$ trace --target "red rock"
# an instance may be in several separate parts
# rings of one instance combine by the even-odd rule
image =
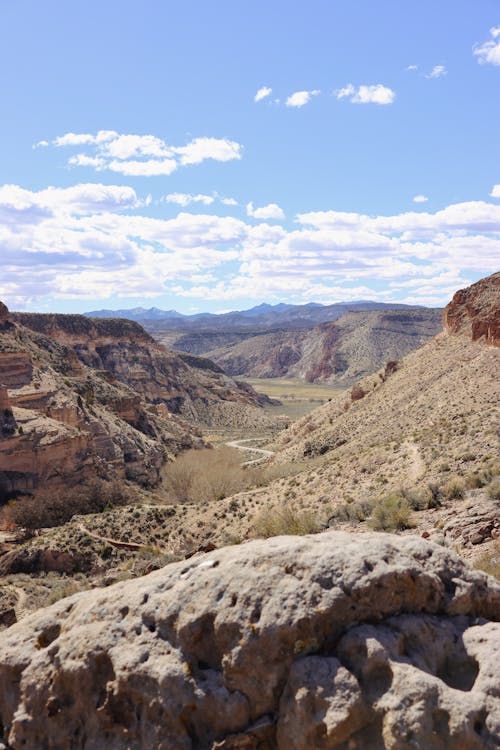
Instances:
[[[494,346],[500,346],[500,271],[464,289],[457,291],[452,300],[445,309],[443,315],[444,327],[448,333],[465,335],[473,341],[480,340],[487,344]]]

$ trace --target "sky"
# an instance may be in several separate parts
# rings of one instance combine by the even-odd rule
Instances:
[[[456,291],[500,268],[500,0],[229,0],[0,0],[0,297],[11,309],[71,312],[153,306],[187,313],[244,309],[263,302],[322,303],[367,299],[429,305],[445,305]]]

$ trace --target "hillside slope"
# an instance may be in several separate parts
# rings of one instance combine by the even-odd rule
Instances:
[[[390,360],[396,360],[420,346],[442,329],[441,310],[419,310],[350,312],[334,322],[324,323],[309,331],[287,331],[265,333],[231,345],[209,351],[205,355],[217,362],[229,375],[266,378],[278,377],[297,378],[311,382],[349,385],[365,375],[377,370]]]

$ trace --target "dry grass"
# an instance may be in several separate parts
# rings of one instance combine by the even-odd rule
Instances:
[[[182,454],[173,462],[166,465],[163,472],[163,484],[171,500],[184,503],[195,503],[219,500],[243,490],[256,483],[258,472],[242,468],[240,451],[225,446],[214,449],[191,450]]]
[[[466,489],[466,485],[464,480],[460,477],[455,476],[449,479],[449,480],[444,486],[442,491],[444,496],[447,500],[460,500],[464,498]]]
[[[265,510],[256,517],[253,528],[255,537],[266,538],[282,535],[302,535],[320,532],[322,526],[315,514],[310,511],[300,510],[289,504],[285,504],[281,506],[274,506]]]
[[[500,579],[500,541],[496,541],[490,548],[490,549],[475,561],[474,567],[487,573],[499,579]]]
[[[309,383],[297,379],[277,378],[241,378],[246,382],[253,386],[258,392],[263,393],[273,398],[282,399],[290,399],[307,400],[311,399],[323,402],[339,393],[339,389],[329,385]]]
[[[411,516],[411,508],[406,499],[399,493],[394,493],[380,498],[374,503],[371,516],[368,523],[374,530],[391,532],[404,530],[412,527]]]

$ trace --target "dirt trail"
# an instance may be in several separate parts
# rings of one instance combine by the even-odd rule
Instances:
[[[146,545],[132,542],[127,542],[106,537],[91,531],[84,526],[83,524],[79,524],[79,530],[83,533],[97,540],[115,547],[124,549],[135,550],[140,550]]]
[[[14,592],[17,598],[16,604],[14,608],[16,616],[18,621],[27,615],[31,610],[27,606],[28,597],[25,591],[21,588],[10,583],[10,587]]]
[[[406,445],[408,449],[409,453],[410,464],[408,472],[408,479],[414,483],[420,479],[425,472],[426,466],[422,458],[418,445],[412,441],[408,441]]]
[[[244,466],[254,465],[262,462],[266,458],[273,456],[275,452],[270,450],[253,446],[243,445],[246,443],[267,441],[270,438],[262,437],[234,440],[226,443],[228,447],[259,454],[259,458],[247,461],[242,464]]]

